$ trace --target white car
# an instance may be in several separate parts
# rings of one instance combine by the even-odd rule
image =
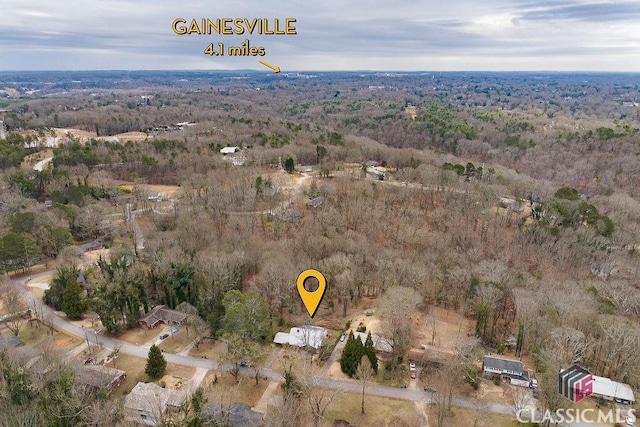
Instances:
[[[625,421],[627,426],[636,426],[636,419],[635,415],[631,414],[630,414],[625,417]]]
[[[410,362],[409,365],[410,371],[414,371],[416,370],[416,366],[415,362]]]

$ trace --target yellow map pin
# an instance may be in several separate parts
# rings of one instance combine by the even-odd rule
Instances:
[[[297,288],[300,296],[310,316],[313,318],[318,308],[326,290],[326,279],[318,270],[312,269],[308,269],[299,274],[297,281]],[[311,292],[306,290],[304,287],[305,280],[312,277],[317,278],[319,286],[317,290]]]

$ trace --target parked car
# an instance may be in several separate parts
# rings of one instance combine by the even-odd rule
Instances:
[[[347,336],[346,333],[343,333],[340,338],[340,342],[346,341],[345,340]]]
[[[414,371],[416,370],[416,366],[415,361],[414,363],[413,361],[409,363],[409,365],[410,371]]]
[[[163,340],[167,338],[168,336],[169,338],[169,334],[168,333],[164,333],[160,335],[160,339]]]
[[[433,387],[426,385],[424,387],[424,391],[426,392],[430,392],[435,393],[436,391],[437,390]]]
[[[632,414],[630,414],[625,417],[625,421],[627,426],[636,426],[636,417]]]
[[[414,371],[412,371],[410,375],[411,380],[412,379],[416,379],[416,372]]]

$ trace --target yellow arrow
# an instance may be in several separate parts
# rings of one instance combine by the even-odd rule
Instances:
[[[280,71],[280,67],[276,65],[276,66],[270,64],[263,60],[258,60],[261,64],[266,66],[274,71],[274,73],[279,73]]]

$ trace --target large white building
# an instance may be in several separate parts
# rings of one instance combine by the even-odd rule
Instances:
[[[619,383],[608,378],[592,375],[592,396],[599,397],[621,403],[633,404],[635,400],[633,392],[630,386],[624,383]]]

